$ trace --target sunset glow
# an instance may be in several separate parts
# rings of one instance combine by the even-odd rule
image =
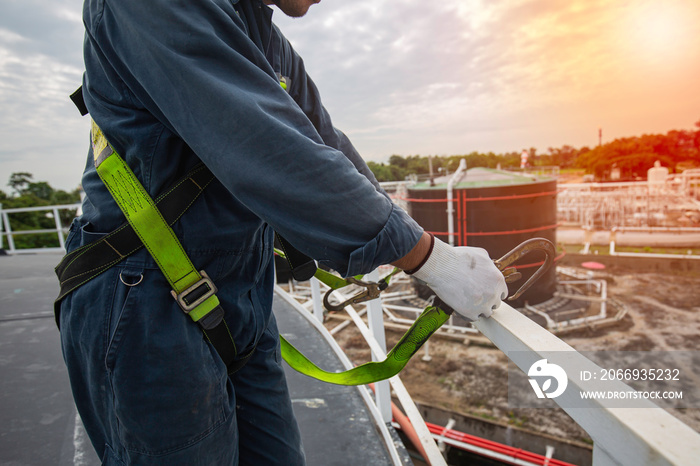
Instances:
[[[273,18],[301,56],[338,128],[347,133],[365,160],[387,160],[391,154],[454,155],[476,151],[501,153],[536,148],[541,154],[549,147],[597,145],[599,126],[605,143],[618,138],[693,128],[700,117],[700,0],[443,0],[427,3],[423,0],[329,0],[313,6],[305,18],[291,20],[276,10]],[[57,0],[48,5],[38,0],[7,3],[0,20],[0,97],[3,103],[1,172],[10,173],[36,167],[35,176],[66,188],[77,184],[84,165],[86,128],[66,97],[80,84],[82,72],[80,2]]]
[[[422,2],[404,1],[389,4],[375,3],[371,11],[343,2],[313,12],[312,18],[334,17],[333,28],[310,32],[304,24],[277,19],[288,36],[306,58],[307,66],[322,91],[327,91],[326,103],[339,127],[348,132],[367,159],[380,159],[388,154],[457,154],[474,150],[502,152],[534,147],[541,151],[566,144],[580,146],[597,144],[599,126],[603,128],[603,140],[693,127],[700,118],[700,35],[695,30],[700,22],[700,0],[578,0],[563,2],[532,0],[512,0],[495,2],[454,0],[437,2],[427,9]],[[384,76],[406,77],[409,86],[382,87]],[[345,50],[346,58],[336,57],[317,45],[321,42],[332,50]],[[343,73],[328,64],[328,56],[338,59]],[[384,43],[390,37],[391,48]]]

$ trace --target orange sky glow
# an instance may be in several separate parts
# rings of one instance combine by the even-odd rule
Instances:
[[[604,142],[645,134],[664,134],[671,130],[693,129],[700,116],[700,0],[378,0],[323,0],[302,19],[291,20],[276,10],[273,19],[304,59],[307,69],[319,88],[336,126],[347,133],[365,160],[386,161],[392,155],[454,155],[474,152],[516,153],[531,147],[544,154],[548,148],[596,146],[601,126]],[[80,0],[24,0],[4,3],[0,23],[0,103],[0,175],[30,170],[38,180],[66,190],[78,185],[85,162],[89,120],[80,118],[68,98],[81,82],[83,29]]]
[[[392,153],[449,155],[476,151],[500,153],[534,147],[542,154],[548,147],[597,145],[599,127],[603,128],[603,141],[649,133],[664,133],[673,129],[691,129],[700,118],[700,0],[500,0],[443,0],[426,7],[424,2],[397,0],[390,2],[343,2],[326,0],[304,20],[291,22],[275,17],[307,62],[307,68],[317,81],[337,125],[349,134],[366,159],[382,159]],[[384,85],[383,75],[395,76],[395,80]],[[345,52],[344,58],[329,54],[328,50]],[[320,21],[325,28],[313,28]],[[392,28],[394,21],[404,26]]]

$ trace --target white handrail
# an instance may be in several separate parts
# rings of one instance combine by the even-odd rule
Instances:
[[[8,248],[7,253],[12,254],[47,252],[60,252],[65,250],[65,239],[64,234],[67,230],[67,227],[63,227],[60,222],[59,210],[80,209],[82,204],[78,204],[44,206],[2,209],[0,204],[0,248],[4,248],[4,237],[7,237]],[[42,211],[50,211],[54,219],[55,228],[51,229],[31,230],[23,230],[13,231],[10,222],[9,214],[27,212],[40,212]],[[25,235],[47,233],[53,233],[54,231],[57,235],[59,247],[35,248],[16,249],[14,241],[14,237],[20,235]]]
[[[577,405],[582,407],[571,408],[571,400],[564,395],[554,399],[591,437],[594,443],[593,464],[652,465],[694,465],[700,455],[700,435],[666,411],[649,402],[644,402],[642,408],[612,408],[597,399],[577,400]],[[526,374],[535,361],[550,357],[554,351],[566,358],[568,367],[576,367],[594,372],[600,368],[564,342],[513,308],[504,303],[488,318],[475,322],[475,326],[500,349]],[[596,380],[582,381],[570,374],[567,382],[578,389],[567,393],[596,390]],[[628,387],[621,383],[620,387]]]
[[[431,466],[447,466],[422,419],[418,410],[400,381],[396,382],[397,376],[389,380],[405,411],[415,428],[417,424],[421,425],[427,433],[427,442],[432,443],[425,450],[429,450],[430,462]],[[318,330],[341,360],[346,370],[353,368],[353,364],[347,357],[334,339],[320,322],[315,318],[294,299],[278,286],[275,286],[275,292],[296,309]],[[392,438],[388,431],[387,426],[371,396],[366,386],[357,386],[359,391],[372,415],[392,458],[395,465],[402,464]],[[372,350],[381,356],[382,352],[375,340],[370,335],[368,342]],[[361,320],[363,327],[361,331],[369,332],[369,330]]]
[[[663,409],[648,401],[641,401],[641,407],[631,408],[611,408],[603,399],[576,399],[575,404],[570,397],[585,391],[592,392],[599,388],[596,381],[585,381],[575,378],[576,374],[567,374],[569,385],[577,389],[554,399],[594,440],[594,465],[617,464],[671,465],[696,464],[696,460],[700,455],[700,435]],[[559,365],[580,368],[594,373],[601,370],[598,366],[557,337],[509,305],[502,303],[491,318],[479,320],[473,324],[478,330],[500,349],[526,374],[535,361],[547,358],[552,362],[552,353],[559,353],[566,363]],[[379,350],[369,329],[353,308],[349,306],[346,310],[374,352]],[[400,381],[398,375],[390,380],[396,394],[405,389],[397,389],[394,380]],[[614,388],[624,391],[632,390],[627,385],[620,383]],[[425,425],[419,414],[420,422],[412,420],[413,425]],[[426,443],[434,443],[426,434]],[[407,403],[413,404],[406,392]]]

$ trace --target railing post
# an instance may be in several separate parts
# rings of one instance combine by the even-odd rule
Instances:
[[[60,209],[70,209],[80,207],[80,204],[28,207],[3,209],[0,203],[0,248],[4,248],[5,238],[7,238],[8,252],[13,254],[26,253],[49,252],[58,252],[65,251],[65,236],[59,213]],[[36,229],[13,231],[10,224],[9,213],[30,212],[42,212],[49,211],[53,213],[47,215],[53,215],[55,224],[53,229]],[[52,233],[56,232],[59,243],[59,247],[45,247],[17,249],[14,240],[15,235],[26,235]]]
[[[320,290],[320,284],[318,280],[314,276],[310,280],[311,292],[312,296],[313,312],[314,317],[320,322],[323,322],[323,311],[322,300]]]
[[[12,253],[15,251],[15,247],[12,232],[7,213],[3,211],[2,216],[4,225],[5,233],[7,237],[9,249],[9,252]]]
[[[56,227],[58,236],[59,246],[64,249],[65,249],[65,242],[62,227],[60,218],[57,207],[53,207],[53,213]]]
[[[369,329],[383,352],[386,353],[386,340],[385,336],[381,298],[378,298],[367,302],[367,312]],[[389,382],[385,380],[375,384],[375,397],[377,406],[385,422],[392,422],[390,387]],[[364,277],[369,281],[376,282],[380,279],[377,269]],[[384,355],[379,355],[372,351],[372,361],[381,361]]]

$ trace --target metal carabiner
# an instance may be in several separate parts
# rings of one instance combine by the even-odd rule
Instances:
[[[376,283],[372,282],[365,282],[352,277],[345,279],[347,283],[362,286],[364,289],[354,296],[338,304],[331,304],[329,298],[334,289],[330,289],[324,296],[323,302],[326,309],[331,312],[335,312],[343,310],[346,306],[371,300],[379,297],[380,293],[388,287],[388,280],[385,278]]]
[[[552,242],[544,238],[534,238],[525,241],[516,247],[499,259],[493,261],[496,266],[503,274],[507,283],[510,283],[520,279],[523,275],[514,268],[508,266],[517,261],[522,257],[533,251],[538,250],[543,251],[546,256],[542,265],[518,290],[515,294],[507,298],[510,301],[518,298],[536,281],[550,268],[553,263],[555,255],[555,248]]]

